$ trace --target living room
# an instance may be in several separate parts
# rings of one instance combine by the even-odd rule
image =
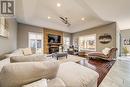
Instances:
[[[113,0],[106,1],[102,1],[104,0],[94,2],[94,0],[91,1],[87,0],[80,1],[80,0],[74,1],[76,0],[65,1],[67,0],[53,0],[55,1],[47,0],[49,1],[41,0],[13,0],[9,3],[7,0],[0,1],[1,6],[7,5],[6,2],[14,6],[10,11],[6,10],[1,10],[0,19],[0,87],[110,87],[108,86],[117,87],[129,87],[129,71],[130,73],[129,67],[130,43],[129,32],[130,34],[129,17],[130,12],[128,9],[129,4],[129,0],[124,1],[122,0],[119,1],[120,4],[116,4],[117,1],[111,1]],[[12,11],[12,13],[8,13]]]

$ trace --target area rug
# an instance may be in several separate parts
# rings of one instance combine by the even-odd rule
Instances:
[[[59,60],[59,63],[72,62],[77,62],[75,63],[82,61],[80,60],[85,60],[86,58],[81,57],[73,55],[68,55],[67,59],[66,57],[63,57],[59,58],[58,62]]]

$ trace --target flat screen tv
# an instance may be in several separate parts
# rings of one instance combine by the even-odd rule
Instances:
[[[48,43],[61,43],[61,36],[57,35],[49,34],[48,37]]]

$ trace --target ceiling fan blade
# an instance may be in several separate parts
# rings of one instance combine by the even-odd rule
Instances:
[[[64,21],[66,20],[62,17],[59,17]]]
[[[72,25],[68,22],[68,18],[67,17],[63,18],[64,17],[59,17],[62,21],[64,23],[68,25],[66,26],[68,26]]]

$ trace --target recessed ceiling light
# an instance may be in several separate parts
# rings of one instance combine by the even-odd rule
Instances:
[[[49,17],[48,15],[48,19],[51,19],[50,15]]]
[[[86,19],[84,17],[80,19],[83,21]]]
[[[57,7],[61,7],[61,4],[59,3],[57,3]]]

